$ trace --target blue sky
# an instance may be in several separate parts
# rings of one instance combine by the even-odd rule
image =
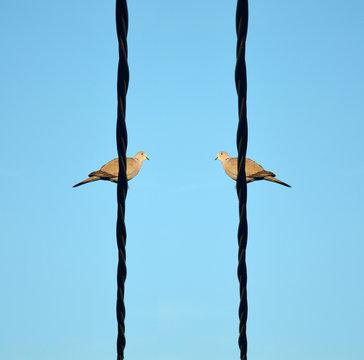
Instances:
[[[247,155],[293,186],[289,189],[266,181],[248,185],[248,359],[363,360],[364,307],[363,263],[364,177],[363,112],[364,94],[363,1],[309,0],[304,2],[251,0],[247,49],[249,142]],[[10,360],[106,359],[116,357],[116,184],[97,182],[73,190],[72,186],[115,156],[117,40],[115,34],[114,1],[19,1],[0,4],[0,89],[2,130],[0,134],[1,177],[0,276],[0,358]],[[238,314],[237,245],[238,203],[233,183],[214,159],[220,149],[236,156],[237,99],[234,82],[235,50],[235,1],[186,0],[181,2],[157,1],[129,2],[129,58],[131,78],[127,100],[128,156],[142,149],[151,159],[130,183],[126,215],[127,233],[126,332],[127,336],[126,359],[238,359]]]

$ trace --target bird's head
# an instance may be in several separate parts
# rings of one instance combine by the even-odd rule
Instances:
[[[225,160],[230,159],[230,157],[226,152],[222,151],[221,151],[217,154],[217,158],[216,156],[215,160],[219,160],[218,159],[222,161]]]
[[[142,151],[138,152],[134,157],[136,159],[141,161],[148,160],[150,159],[148,158],[146,153]]]

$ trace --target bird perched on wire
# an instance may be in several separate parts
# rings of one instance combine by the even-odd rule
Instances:
[[[100,169],[89,174],[89,178],[73,186],[73,187],[77,187],[81,185],[99,180],[107,180],[116,183],[118,182],[119,164],[118,158],[116,158],[103,165]],[[129,181],[138,174],[141,168],[143,160],[149,160],[145,152],[140,151],[132,158],[127,158],[127,164],[126,168],[127,174],[127,180]]]
[[[252,160],[246,157],[245,169],[246,175],[246,184],[258,180],[265,180],[277,183],[288,187],[292,187],[291,186],[275,178],[276,175],[273,172],[267,171],[261,166]],[[238,158],[231,158],[226,152],[220,151],[218,155],[215,160],[221,160],[225,173],[234,180],[237,181],[238,171]]]

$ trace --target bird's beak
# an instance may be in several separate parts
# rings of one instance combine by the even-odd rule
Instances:
[[[147,157],[146,158],[147,160],[151,160]]]
[[[217,160],[219,158],[217,157],[214,159]]]

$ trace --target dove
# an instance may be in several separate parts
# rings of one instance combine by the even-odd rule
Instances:
[[[77,187],[81,185],[99,180],[107,180],[116,183],[118,182],[119,165],[118,158],[116,158],[103,165],[100,169],[89,174],[89,178],[73,186],[73,187]],[[145,152],[140,151],[132,158],[127,158],[127,164],[126,168],[128,181],[135,177],[139,172],[141,168],[143,160],[149,160]]]
[[[287,187],[291,187],[291,186],[274,177],[276,176],[273,172],[267,171],[260,165],[254,161],[246,157],[245,169],[246,175],[246,184],[258,180],[265,180],[277,183],[283,185]],[[226,152],[220,151],[218,155],[215,160],[221,160],[225,173],[234,180],[236,181],[238,174],[238,158],[231,158]]]

